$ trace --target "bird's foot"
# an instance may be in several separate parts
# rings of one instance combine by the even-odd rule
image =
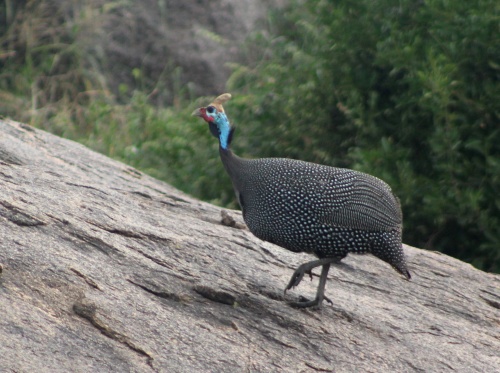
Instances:
[[[305,269],[300,266],[293,274],[288,284],[284,290],[284,294],[288,290],[299,285],[303,278],[305,274],[309,275],[311,282],[313,278],[312,269]]]
[[[305,271],[305,274],[308,274],[311,281],[312,281],[313,277],[313,275],[312,270],[307,270],[309,271]]]
[[[325,264],[334,263],[339,263],[341,259],[337,258],[325,258],[305,263],[301,265],[294,271],[288,284],[284,290],[285,295],[286,291],[291,289],[299,285],[303,278],[305,274],[308,274],[311,280],[313,279],[312,269],[321,266]]]
[[[302,270],[301,265],[293,274],[289,282],[284,290],[285,295],[287,290],[289,290],[294,287],[298,286],[299,284],[302,280],[305,274],[305,273],[309,273],[312,280],[312,273],[310,269],[309,272]]]
[[[296,302],[292,302],[288,303],[293,307],[298,308],[308,308],[313,307],[319,309],[323,306],[322,305],[323,299],[332,305],[333,305],[333,302],[327,297],[323,295],[323,296],[322,300],[317,297],[313,300],[309,300],[309,299],[302,296],[300,296],[298,301]]]
[[[322,265],[322,269],[315,299],[311,300],[302,297],[298,302],[293,302],[290,304],[294,307],[301,308],[314,307],[321,308],[323,300],[325,300],[332,304],[334,303],[324,295],[324,291],[329,269],[332,263],[339,263],[342,258],[324,258],[303,264],[296,269],[291,278],[285,290],[286,291],[298,285],[302,280],[305,274],[307,273],[312,277],[311,269]]]

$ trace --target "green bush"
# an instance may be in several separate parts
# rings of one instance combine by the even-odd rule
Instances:
[[[256,35],[251,46],[260,45],[261,62],[252,67],[235,66],[230,88],[241,95],[228,111],[244,126],[244,146],[257,156],[291,156],[338,166],[347,166],[379,176],[390,184],[401,199],[405,218],[405,243],[445,252],[489,271],[500,272],[500,88],[500,54],[499,3],[493,0],[464,2],[432,1],[308,1],[293,3],[289,11],[277,13],[270,19],[274,30],[270,36]],[[235,141],[241,142],[241,134]]]

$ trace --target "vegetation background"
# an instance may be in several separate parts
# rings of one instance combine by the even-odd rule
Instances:
[[[100,152],[130,164],[197,197],[223,206],[236,207],[231,185],[219,161],[216,143],[205,126],[189,115],[196,106],[205,104],[224,87],[235,96],[225,107],[238,128],[233,146],[238,154],[250,157],[285,156],[368,172],[386,180],[401,199],[404,216],[404,241],[414,246],[441,251],[488,271],[500,273],[500,3],[496,0],[472,0],[465,2],[442,0],[357,0],[293,0],[269,13],[231,56],[217,54],[229,63],[214,69],[204,68],[199,62],[214,55],[219,45],[228,48],[230,30],[217,25],[216,21],[186,36],[197,46],[191,55],[180,57],[175,39],[176,1],[39,0],[35,1],[0,0],[0,114],[80,142]],[[182,2],[189,12],[199,12],[205,2]],[[209,19],[231,19],[213,5]],[[149,9],[151,16],[138,9]],[[208,96],[197,99],[201,91]]]

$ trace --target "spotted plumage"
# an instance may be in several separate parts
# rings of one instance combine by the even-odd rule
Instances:
[[[294,303],[295,306],[304,307],[321,304],[324,298],[324,287],[330,264],[338,262],[349,253],[361,254],[370,253],[390,264],[399,272],[409,279],[410,275],[407,269],[401,243],[402,229],[402,215],[399,202],[385,182],[373,176],[352,170],[332,167],[296,160],[281,158],[244,159],[235,155],[230,149],[233,130],[221,105],[231,97],[226,94],[218,97],[209,107],[197,109],[193,114],[200,116],[208,122],[212,134],[219,139],[221,160],[230,177],[247,226],[252,233],[261,239],[273,243],[293,252],[307,252],[315,255],[320,259],[300,266],[293,275],[286,290],[298,285],[305,273],[318,266],[323,267],[316,299],[311,301]]]

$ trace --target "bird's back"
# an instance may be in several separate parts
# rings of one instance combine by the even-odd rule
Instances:
[[[251,232],[261,239],[277,244],[289,250],[311,252],[320,257],[338,256],[343,258],[348,252],[359,253],[371,252],[388,262],[406,275],[404,266],[401,245],[402,215],[399,202],[385,182],[373,176],[352,170],[332,167],[296,160],[280,158],[244,159],[232,155],[233,159],[224,161],[226,169],[230,175],[247,224]]]
[[[337,227],[373,231],[386,231],[402,226],[402,216],[399,202],[387,184],[374,176],[348,169],[338,168],[301,161],[281,158],[264,158],[252,160],[241,159],[237,177],[232,177],[235,188],[243,199],[244,213],[273,218],[286,217],[293,215],[303,214],[314,221]]]

